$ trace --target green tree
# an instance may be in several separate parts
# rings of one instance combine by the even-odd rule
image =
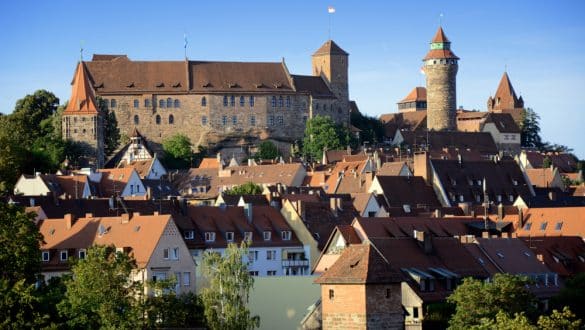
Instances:
[[[523,147],[540,148],[544,145],[540,136],[540,129],[539,122],[540,118],[538,114],[530,108],[528,108],[523,110],[522,118],[521,133],[521,146]]]
[[[261,186],[256,184],[252,182],[248,182],[243,184],[224,191],[225,194],[230,195],[249,195],[262,194],[263,190]]]
[[[10,116],[18,123],[18,130],[22,132],[27,132],[26,136],[22,136],[25,142],[29,144],[33,143],[37,138],[42,137],[53,132],[53,125],[51,125],[52,117],[56,112],[59,105],[59,99],[52,93],[45,90],[37,90],[31,95],[27,95],[23,98],[17,101],[14,111]]]
[[[27,159],[27,151],[24,144],[19,141],[14,135],[15,131],[14,125],[9,116],[1,116],[0,119],[0,195],[8,194],[12,192],[13,187],[21,173],[22,173],[21,168]]]
[[[207,251],[203,260],[204,273],[210,278],[210,286],[203,291],[202,297],[208,326],[212,329],[253,329],[260,326],[260,320],[258,316],[252,316],[247,306],[249,299],[249,293],[253,286],[254,279],[248,272],[247,264],[243,262],[243,258],[247,258],[248,252],[247,244],[243,241],[240,247],[232,243],[227,248],[223,257],[218,253]]]
[[[579,319],[585,319],[585,304],[582,303],[585,301],[585,273],[579,273],[566,281],[564,286],[556,297],[553,298],[551,302],[552,307],[560,310],[567,305],[576,314]]]
[[[98,97],[97,100],[98,106],[104,122],[104,152],[106,157],[112,155],[114,151],[116,151],[120,144],[121,136],[116,117],[115,113],[109,109],[103,99]]]
[[[552,162],[549,156],[545,156],[543,160],[542,167],[543,168],[550,168],[552,164]]]
[[[349,136],[346,129],[336,124],[331,118],[318,115],[307,121],[303,142],[303,153],[306,158],[314,160],[320,160],[324,149],[330,150],[343,149],[349,142]]]
[[[163,160],[168,167],[173,168],[186,168],[190,166],[193,154],[192,149],[192,145],[190,139],[186,136],[182,134],[177,134],[163,141],[163,148],[165,155]]]
[[[75,262],[72,267],[72,276],[65,280],[66,291],[65,298],[58,306],[60,313],[67,318],[68,327],[81,328],[88,328],[129,329],[137,328],[139,320],[138,296],[141,290],[140,283],[132,281],[130,277],[132,271],[135,267],[135,261],[127,255],[121,252],[116,252],[115,246],[95,246],[88,249],[86,258]]]
[[[581,319],[577,318],[575,314],[572,313],[569,307],[564,307],[561,313],[556,309],[548,316],[540,316],[537,323],[539,329],[546,330],[557,330],[561,329],[566,330],[577,330],[581,328]]]
[[[481,325],[480,321],[485,318],[490,319],[495,319],[497,314],[501,311],[506,313],[511,316],[517,313],[526,313],[529,317],[535,314],[536,299],[533,294],[526,290],[525,286],[528,282],[528,278],[507,274],[496,274],[490,282],[487,282],[472,278],[465,278],[462,284],[448,297],[447,301],[455,305],[455,313],[449,322],[450,329],[464,329]]]
[[[383,123],[379,119],[365,115],[359,112],[351,112],[351,121],[352,125],[353,125],[361,130],[359,134],[359,143],[369,142],[371,144],[375,144],[383,141],[385,132]]]
[[[281,155],[278,149],[274,143],[270,141],[264,141],[260,143],[258,147],[258,151],[255,156],[256,159],[274,159],[280,156]]]

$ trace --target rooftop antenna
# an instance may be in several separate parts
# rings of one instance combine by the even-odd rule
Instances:
[[[83,62],[83,49],[84,51],[83,46],[84,42],[82,39],[80,42],[80,61]]]
[[[441,28],[442,24],[442,21],[444,16],[443,13],[440,13],[439,18],[439,25]]]
[[[328,40],[331,40],[331,21],[332,13],[333,15],[336,11],[336,10],[333,6],[328,6]]]
[[[186,32],[184,32],[184,54],[186,61],[187,59],[187,49],[188,41]]]

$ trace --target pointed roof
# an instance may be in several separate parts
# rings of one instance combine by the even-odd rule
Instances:
[[[313,56],[322,55],[350,55],[342,49],[332,40],[327,40],[313,55]]]
[[[496,103],[494,108],[500,109],[517,108],[522,108],[523,104],[522,100],[518,98],[510,81],[509,77],[505,71],[501,79],[495,95],[494,100]],[[499,98],[499,103],[497,101]]]
[[[77,67],[74,79],[72,85],[72,94],[66,109],[65,108],[64,114],[96,114],[98,113],[93,89],[90,84],[86,68],[84,62],[80,62]]]
[[[440,25],[433,39],[432,40],[433,43],[443,43],[450,42],[446,36],[441,26]]]
[[[142,136],[139,132],[135,126],[130,137],[132,138],[136,138],[138,137],[142,138]]]
[[[399,102],[400,103],[410,102],[417,101],[426,101],[427,99],[427,92],[425,87],[415,87],[404,99]]]

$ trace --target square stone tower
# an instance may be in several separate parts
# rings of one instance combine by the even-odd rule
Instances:
[[[72,85],[72,94],[66,109],[62,115],[62,134],[65,139],[76,142],[80,146],[83,151],[83,158],[75,161],[81,166],[90,166],[96,168],[101,168],[104,163],[104,150],[103,119],[96,102],[93,89],[90,83],[84,62],[80,62],[77,67],[74,79]]]

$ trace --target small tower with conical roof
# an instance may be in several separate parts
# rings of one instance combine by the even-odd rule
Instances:
[[[81,166],[90,166],[98,168],[102,167],[104,163],[104,141],[102,119],[89,78],[85,64],[81,61],[77,67],[74,79],[72,83],[72,93],[68,104],[62,115],[62,134],[65,139],[76,142],[80,146],[84,153],[83,158],[76,162]]]
[[[523,110],[524,104],[522,97],[517,97],[508,75],[505,71],[501,79],[494,97],[490,96],[488,99],[488,110],[492,112],[503,112],[507,110]]]
[[[344,120],[349,125],[349,104],[348,81],[348,58],[349,54],[342,49],[332,40],[327,40],[312,56],[312,68],[313,76],[321,76],[338,99],[337,110],[341,110]],[[337,118],[340,114],[339,111],[335,111]]]
[[[458,62],[459,58],[451,51],[451,43],[444,34],[443,30],[440,26],[437,32],[431,42],[429,51],[423,60],[426,78],[427,100],[427,126],[429,130],[456,130],[456,77],[458,70]]]

